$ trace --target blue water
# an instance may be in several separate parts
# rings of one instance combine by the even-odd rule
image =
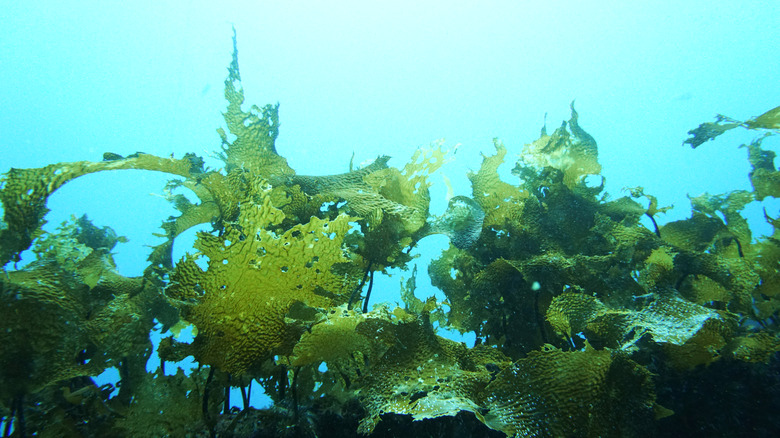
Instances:
[[[375,2],[170,2],[42,1],[4,3],[0,19],[0,173],[12,167],[39,167],[59,161],[100,160],[104,151],[127,155],[137,151],[179,158],[189,151],[207,157],[207,165],[219,168],[219,162],[207,156],[221,145],[215,130],[222,125],[223,83],[230,60],[232,25],[237,29],[240,66],[247,104],[281,103],[277,150],[299,174],[321,175],[346,172],[354,152],[356,164],[386,153],[394,157],[390,164],[400,168],[418,147],[444,137],[449,147],[460,144],[454,161],[443,168],[457,195],[471,194],[466,172],[479,166],[482,154],[491,154],[494,136],[505,142],[511,164],[523,145],[536,139],[545,117],[551,129],[569,116],[569,103],[575,99],[581,125],[597,140],[607,190],[615,198],[625,195],[622,188],[640,186],[674,210],[657,218],[661,223],[690,215],[688,196],[749,188],[746,150],[736,147],[754,138],[754,133],[733,131],[696,150],[681,146],[688,130],[720,113],[743,121],[780,104],[780,31],[780,2],[665,1],[647,2],[537,2],[497,1],[468,6],[453,1]],[[98,226],[109,225],[130,241],[114,249],[120,274],[139,276],[161,221],[176,212],[159,196],[167,176],[138,170],[87,175],[69,183],[50,197],[49,230],[72,215],[87,214]],[[442,295],[428,283],[425,266],[448,242],[437,235],[420,243],[418,296]],[[379,279],[372,301],[397,301],[399,280],[408,272]],[[756,234],[765,233],[762,208],[777,218],[779,203],[769,200],[749,206],[748,213]],[[441,176],[432,176],[433,213],[446,207],[446,187]],[[177,241],[175,259],[185,252],[193,231]],[[777,152],[780,144],[776,136],[762,144]],[[503,171],[508,182],[514,182],[506,165]]]

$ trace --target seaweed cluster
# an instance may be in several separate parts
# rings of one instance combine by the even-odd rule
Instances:
[[[245,109],[234,36],[233,58],[225,84],[227,131],[220,129],[222,170],[208,169],[194,153],[177,160],[141,153],[125,157],[107,152],[100,162],[57,163],[38,169],[11,169],[0,181],[4,217],[0,231],[0,407],[5,435],[82,436],[390,436],[402,433],[472,436],[639,436],[705,433],[709,415],[728,411],[717,431],[771,436],[780,423],[749,410],[750,394],[764,398],[768,409],[777,408],[780,290],[780,219],[766,216],[775,234],[754,239],[741,212],[750,201],[780,196],[780,178],[772,152],[761,148],[762,139],[780,132],[780,108],[743,123],[722,117],[691,132],[693,148],[729,129],[742,127],[766,133],[747,147],[754,190],[692,198],[693,216],[657,227],[655,217],[666,209],[640,187],[615,200],[604,193],[596,141],[580,125],[573,104],[569,121],[524,147],[513,169],[514,185],[500,179],[498,171],[508,152],[501,142],[470,177],[473,194],[453,197],[443,216],[430,215],[429,177],[450,159],[441,144],[419,149],[401,169],[388,166],[389,156],[339,175],[300,176],[276,150],[279,105]],[[141,169],[175,174],[165,191],[180,214],[162,222],[164,242],[153,249],[142,277],[126,278],[117,273],[110,250],[124,239],[108,227],[98,228],[85,217],[65,223],[55,232],[44,232],[47,197],[68,181],[95,171]],[[427,268],[434,284],[446,294],[443,302],[415,298],[415,271],[399,291],[404,306],[368,305],[374,272],[409,268],[411,249],[432,232],[448,235],[452,244]],[[190,373],[147,372],[146,364],[153,351],[148,333],[158,324],[172,332],[191,325],[197,335],[191,344],[163,337],[157,352],[165,365],[192,356],[199,366]],[[205,223],[212,230],[198,232],[193,252],[174,262],[172,244],[182,232]],[[435,326],[477,333],[474,348],[437,335]],[[734,381],[735,406],[707,404],[712,397],[731,397],[704,382]],[[253,409],[248,402],[252,383],[261,385],[275,403],[270,409]],[[120,385],[97,387],[91,378],[112,366],[120,370]],[[244,409],[230,409],[229,387],[241,387]],[[22,252],[30,248],[36,259],[18,268]],[[694,416],[691,403],[710,410]],[[650,218],[653,230],[642,225],[642,217]],[[198,201],[178,193],[186,188]]]

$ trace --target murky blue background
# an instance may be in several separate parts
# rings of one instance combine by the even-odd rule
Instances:
[[[537,139],[546,112],[550,131],[569,118],[569,103],[575,99],[581,126],[597,139],[608,193],[619,198],[624,187],[642,186],[663,205],[675,204],[674,210],[659,217],[661,223],[689,216],[690,206],[686,196],[749,189],[747,151],[736,147],[757,135],[737,129],[695,150],[681,146],[688,130],[720,113],[743,120],[780,105],[780,1],[691,1],[642,2],[522,1],[453,2],[449,1],[338,2],[228,1],[45,1],[3,2],[0,26],[0,173],[12,167],[39,167],[56,161],[101,160],[105,151],[126,155],[139,151],[165,156],[194,152],[205,157],[220,147],[215,129],[222,126],[223,84],[230,60],[232,27],[237,28],[240,66],[247,104],[281,103],[277,150],[301,174],[329,174],[346,172],[353,152],[356,164],[385,153],[394,157],[389,164],[401,168],[416,148],[443,137],[450,148],[460,144],[454,161],[442,169],[458,194],[471,195],[466,171],[479,168],[482,153],[493,153],[492,138],[501,138],[510,151],[504,171],[508,183],[517,181],[508,174],[524,144]],[[176,212],[159,196],[167,176],[138,170],[89,175],[68,183],[50,198],[49,230],[72,215],[87,214],[99,226],[108,225],[131,240],[115,248],[119,271],[125,275],[140,275],[160,222]],[[418,297],[435,294],[427,279],[426,263],[448,244],[445,237],[435,235],[420,242]],[[400,275],[378,280],[372,301],[397,300]],[[769,200],[748,208],[754,230],[764,233],[762,208],[776,218],[779,203]],[[434,175],[432,213],[440,213],[446,207],[446,188],[440,175]],[[192,231],[175,246],[181,256],[192,240]],[[771,138],[765,145],[777,151],[780,141]],[[221,162],[210,158],[206,163],[217,168]]]

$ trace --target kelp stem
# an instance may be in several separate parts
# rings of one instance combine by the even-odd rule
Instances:
[[[372,262],[369,262],[363,277],[359,285],[355,289],[352,293],[348,302],[348,310],[351,310],[354,302],[365,283],[371,271]]]
[[[650,213],[645,213],[650,219],[654,226],[654,230],[656,235],[660,238],[661,237],[660,230],[655,219],[654,218]]]
[[[209,430],[209,434],[211,438],[215,438],[216,434],[212,420],[210,416],[208,407],[209,389],[213,379],[215,368],[211,366],[204,390],[203,398],[202,403],[202,412],[204,420]]]
[[[249,406],[249,399],[247,393],[247,391],[245,387],[241,386],[240,389],[242,397],[243,403],[243,409],[246,410]],[[249,384],[250,390],[251,388],[251,380]]]
[[[368,313],[368,307],[370,295],[372,290],[374,275],[374,271],[371,271],[370,274],[369,284],[363,304],[363,310],[362,308],[363,313]]]

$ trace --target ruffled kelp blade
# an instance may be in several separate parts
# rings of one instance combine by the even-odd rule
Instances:
[[[701,124],[696,128],[687,132],[692,137],[685,140],[682,144],[690,144],[693,149],[708,141],[712,140],[729,130],[740,126],[754,130],[761,129],[778,131],[780,128],[780,105],[758,116],[743,122],[718,114],[715,122],[706,122]]]
[[[470,247],[479,239],[484,221],[485,214],[481,207],[471,198],[463,196],[456,196],[450,199],[447,209],[443,215],[429,219],[427,228],[428,234],[443,234],[448,236],[455,247],[459,249],[465,249]]]

